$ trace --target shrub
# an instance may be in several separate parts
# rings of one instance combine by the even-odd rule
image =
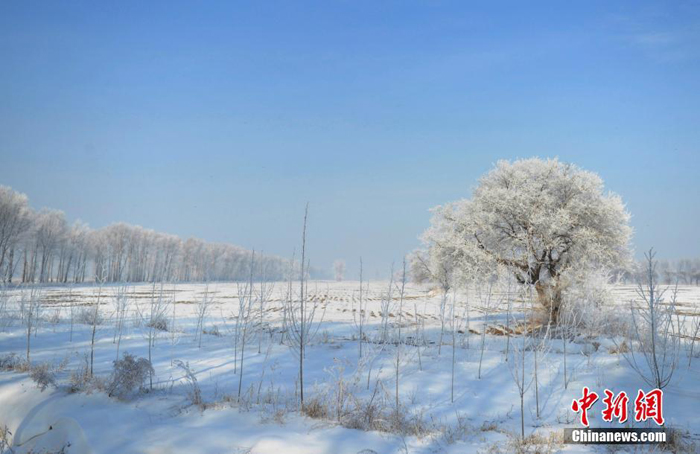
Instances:
[[[57,309],[57,310],[47,317],[47,320],[50,324],[55,325],[61,323],[60,310],[61,309]]]
[[[330,416],[329,410],[326,404],[319,398],[315,397],[306,401],[302,408],[302,412],[307,416],[314,419],[328,419]]]
[[[81,392],[85,392],[89,393],[95,390],[104,390],[106,387],[104,380],[93,376],[90,373],[89,355],[85,355],[83,363],[79,369],[72,371],[69,380],[68,392],[74,393]]]
[[[213,326],[213,327],[208,330],[207,329],[203,329],[203,334],[212,335],[217,337],[221,337],[222,335],[222,333],[221,333],[216,325]]]
[[[590,276],[586,280],[573,282],[568,288],[565,295],[565,305],[561,314],[564,322],[572,333],[591,337],[606,336],[611,337],[618,336],[628,330],[629,317],[616,304],[605,274],[598,273]]]
[[[435,430],[434,425],[427,421],[422,413],[412,413],[403,405],[397,410],[394,403],[394,397],[387,392],[382,383],[378,381],[375,386],[372,395],[366,398],[359,398],[354,395],[352,386],[345,390],[349,401],[338,407],[338,397],[336,393],[319,393],[305,401],[302,411],[306,416],[317,419],[334,419],[343,426],[348,428],[367,431],[376,431],[421,437],[429,434]]]
[[[137,392],[143,389],[144,384],[149,377],[154,371],[150,362],[144,358],[137,358],[126,351],[123,355],[123,359],[114,361],[113,371],[107,388],[109,396],[113,396],[121,400],[125,400],[131,397]]]
[[[0,453],[8,452],[12,453],[14,451],[11,451],[13,442],[12,439],[12,433],[5,424],[4,426],[0,426]]]
[[[49,363],[42,363],[32,366],[31,366],[29,374],[31,379],[36,383],[38,388],[43,392],[47,388],[52,385],[55,385],[56,379],[55,372],[52,368]]]
[[[629,346],[626,341],[623,340],[619,345],[615,345],[609,348],[608,351],[611,354],[626,354],[630,352],[630,350]]]
[[[78,313],[76,321],[79,323],[92,326],[93,325],[100,325],[104,322],[104,318],[101,314],[99,310],[95,312],[95,308],[91,307],[84,308]]]
[[[154,315],[153,319],[148,322],[146,326],[160,331],[168,331],[168,323],[166,318],[164,314],[159,314],[155,316]]]
[[[674,453],[675,454],[696,453],[700,452],[700,445],[692,440],[692,436],[688,431],[674,428],[669,428],[667,431],[667,443],[659,445],[660,450]]]
[[[559,451],[563,442],[561,434],[553,433],[542,435],[535,433],[523,438],[514,436],[510,436],[506,443],[500,442],[489,446],[486,451],[481,451],[482,454],[552,454]]]
[[[19,369],[27,369],[23,366],[24,362],[14,353],[4,355],[0,356],[0,370],[7,371],[20,371]]]

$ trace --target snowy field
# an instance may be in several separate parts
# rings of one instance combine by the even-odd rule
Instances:
[[[452,297],[444,304],[440,292],[408,283],[402,304],[397,289],[387,301],[388,282],[372,282],[362,295],[366,315],[360,359],[359,325],[359,282],[311,281],[308,287],[309,306],[316,306],[315,323],[305,356],[304,373],[306,413],[299,412],[299,358],[284,337],[284,301],[288,288],[284,281],[268,288],[262,311],[253,306],[242,336],[236,316],[240,303],[237,284],[178,284],[155,288],[151,285],[111,286],[41,287],[39,319],[30,337],[32,365],[48,363],[55,372],[55,384],[42,391],[22,368],[0,371],[0,425],[11,432],[12,452],[111,453],[430,453],[514,453],[521,428],[520,399],[507,354],[520,344],[527,302],[514,298],[511,309],[497,292],[489,299],[476,290]],[[609,336],[580,332],[566,345],[556,336],[546,340],[539,353],[537,388],[531,380],[525,394],[525,434],[531,436],[531,452],[610,452],[606,447],[560,444],[562,428],[578,426],[577,416],[568,408],[585,385],[601,394],[604,387],[633,394],[648,387],[627,363]],[[71,381],[89,362],[93,332],[89,318],[97,301],[102,319],[95,329],[94,376],[108,380],[118,351],[147,359],[152,340],[153,384],[145,383],[146,390],[125,400],[111,397],[97,386],[71,392]],[[689,359],[691,339],[686,337],[675,378],[665,390],[664,410],[667,426],[680,430],[686,443],[700,444],[700,358]],[[10,353],[24,360],[27,349],[27,329],[21,318],[20,301],[31,299],[30,291],[7,290],[0,312],[0,355],[7,363]],[[676,307],[686,326],[694,326],[700,315],[700,287],[680,286]],[[612,290],[616,307],[600,308],[601,317],[626,312],[635,287],[618,285]],[[162,323],[155,329],[147,326],[155,299]],[[181,364],[188,364],[202,394],[199,406],[192,383]],[[604,427],[598,408],[589,415],[593,427]],[[527,376],[532,376],[534,360],[529,350]],[[568,383],[565,390],[563,374],[565,347]],[[397,378],[400,418],[395,417]],[[352,428],[371,424],[371,430]],[[402,435],[391,428],[402,427]]]

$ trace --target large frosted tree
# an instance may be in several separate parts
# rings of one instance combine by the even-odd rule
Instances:
[[[553,159],[532,158],[513,162],[499,161],[493,169],[481,178],[470,199],[465,199],[434,208],[431,227],[422,235],[431,259],[446,260],[466,277],[503,266],[510,270],[521,284],[534,285],[539,301],[553,320],[557,320],[562,304],[562,293],[575,277],[579,278],[594,267],[616,266],[629,259],[628,245],[632,230],[629,225],[629,216],[619,196],[604,191],[602,179],[596,174]]]

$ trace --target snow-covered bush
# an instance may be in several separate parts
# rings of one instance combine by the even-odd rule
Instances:
[[[154,320],[149,320],[146,324],[147,328],[152,328],[159,331],[168,331],[168,321],[164,313],[160,313],[152,319]]]
[[[5,371],[19,371],[26,370],[26,364],[15,352],[11,353],[0,356],[0,370]]]
[[[101,312],[90,307],[83,308],[78,314],[76,321],[79,323],[92,326],[95,325],[100,325],[104,323],[104,318],[101,314]]]
[[[63,370],[67,366],[69,357],[65,357],[64,360],[57,364],[54,364],[47,362],[31,364],[23,362],[19,367],[14,369],[18,371],[23,368],[28,369],[29,375],[30,377],[42,392],[50,386],[56,386],[57,378],[57,374]]]
[[[68,392],[73,393],[84,392],[89,393],[102,390],[106,388],[104,379],[92,375],[90,371],[90,359],[89,354],[86,354],[81,365],[78,369],[71,371],[68,386]]]
[[[568,285],[564,297],[564,304],[561,315],[561,330],[568,330],[569,335],[575,333],[574,337],[581,335],[594,337],[601,336],[613,337],[625,332],[629,322],[629,317],[616,308],[613,296],[610,291],[609,276],[606,272],[591,272],[582,274],[580,279],[577,279]]]
[[[56,384],[56,380],[55,372],[49,363],[41,363],[32,366],[29,373],[30,377],[42,392],[47,388]]]
[[[127,352],[125,352],[122,359],[114,361],[113,371],[108,386],[108,394],[121,400],[125,400],[131,397],[137,392],[143,389],[145,382],[154,371],[152,365],[147,359],[135,357]]]
[[[307,416],[314,419],[330,419],[331,416],[330,409],[327,404],[321,396],[315,396],[306,401],[301,411]]]
[[[46,321],[55,327],[57,325],[62,321],[60,312],[61,310],[59,306],[58,308],[49,315],[46,317]]]
[[[219,329],[217,325],[213,325],[210,329],[203,329],[202,332],[204,334],[213,336],[218,337],[222,337],[223,335]]]

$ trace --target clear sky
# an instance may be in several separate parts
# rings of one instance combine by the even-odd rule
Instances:
[[[0,182],[28,194],[34,207],[62,208],[71,220],[79,218],[97,228],[119,220],[175,234],[229,242],[288,256],[299,243],[304,204],[310,202],[309,246],[313,265],[328,268],[335,257],[346,259],[353,275],[361,255],[371,275],[377,275],[418,245],[417,237],[429,223],[429,207],[468,196],[477,179],[499,159],[555,156],[601,174],[610,190],[621,194],[633,216],[635,250],[656,246],[661,258],[700,257],[700,4],[696,1],[653,2],[575,1],[531,2],[371,1],[326,2],[151,2],[0,1]]]

